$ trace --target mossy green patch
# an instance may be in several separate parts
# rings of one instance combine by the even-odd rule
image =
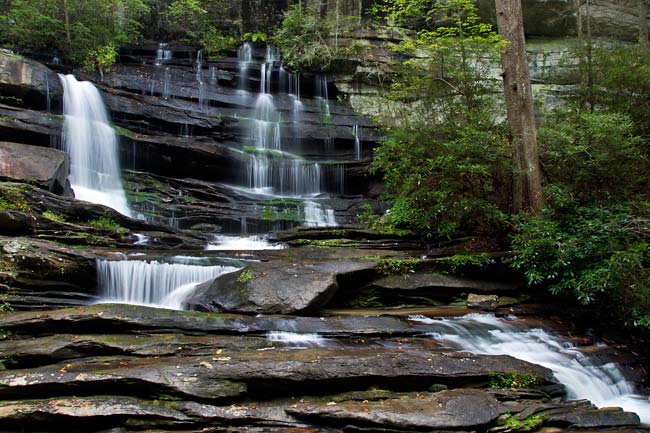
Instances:
[[[120,234],[125,234],[128,230],[123,227],[118,223],[116,221],[105,215],[104,215],[92,220],[86,222],[87,225],[92,227],[101,229],[110,230],[116,232]]]
[[[383,259],[378,262],[376,270],[382,276],[405,275],[415,272],[415,267],[424,261],[420,259]]]
[[[43,212],[42,216],[49,220],[57,222],[65,222],[65,216],[56,213],[49,210],[47,210]]]
[[[491,372],[489,375],[490,380],[488,385],[490,388],[501,389],[527,389],[532,388],[540,382],[539,378],[533,375],[520,373],[505,373]]]
[[[237,278],[237,282],[242,283],[246,283],[251,281],[255,279],[257,277],[248,269],[244,269],[239,275]]]

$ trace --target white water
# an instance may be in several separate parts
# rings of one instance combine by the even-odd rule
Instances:
[[[214,241],[206,246],[206,250],[230,250],[237,251],[258,250],[283,249],[287,246],[283,244],[277,243],[272,244],[267,239],[262,236],[245,236],[241,237],[237,236],[230,236],[218,235],[214,237]]]
[[[165,62],[172,60],[173,56],[173,51],[170,50],[169,44],[165,43],[159,43],[158,48],[156,52],[156,60],[155,65],[159,65]]]
[[[599,407],[617,406],[639,415],[643,423],[650,423],[650,397],[638,395],[632,384],[626,380],[618,366],[614,362],[596,366],[590,362],[589,357],[582,353],[572,344],[565,342],[541,329],[521,329],[491,315],[475,314],[456,319],[433,320],[422,316],[410,316],[408,320],[417,321],[432,325],[432,336],[437,340],[447,342],[456,349],[481,354],[504,354],[549,368],[558,380],[565,385],[568,399],[587,399]]]
[[[312,227],[327,227],[338,226],[333,209],[325,209],[319,204],[308,199],[305,203],[304,213],[305,215],[305,225]]]
[[[299,333],[279,331],[271,331],[267,333],[267,339],[272,342],[282,343],[287,346],[298,348],[317,347],[322,347],[327,345],[327,341],[328,340],[317,334],[307,333]]]
[[[361,158],[361,152],[360,131],[360,127],[356,122],[353,127],[354,146],[355,154],[355,160],[360,160]]]
[[[102,298],[101,303],[113,302],[140,305],[144,305],[175,309],[182,309],[183,301],[196,285],[214,278],[222,274],[236,271],[239,268],[227,266],[202,266],[172,263],[163,263],[156,261],[128,260],[115,261],[105,260],[97,260],[97,274],[99,293]]]
[[[122,185],[119,166],[117,137],[109,121],[108,116],[99,92],[92,83],[85,81],[80,82],[72,75],[59,75],[64,91],[64,112],[65,118],[62,138],[63,148],[68,154],[71,162],[69,179],[76,198],[110,207],[127,216],[132,216]]]
[[[252,60],[252,45],[249,43],[244,43],[239,47],[238,52],[238,58],[240,73],[239,84],[239,88],[241,91],[245,91],[247,84],[249,67]]]

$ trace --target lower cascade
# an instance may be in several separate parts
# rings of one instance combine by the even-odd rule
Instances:
[[[102,303],[111,302],[154,306],[173,309],[183,309],[183,301],[196,285],[214,278],[223,274],[236,271],[238,268],[230,266],[204,266],[174,263],[164,263],[156,261],[128,260],[115,261],[107,260],[97,260],[98,286]]]
[[[633,385],[628,381],[615,363],[596,365],[573,345],[558,338],[539,328],[520,328],[492,315],[473,314],[457,319],[434,320],[421,316],[410,316],[409,320],[432,324],[431,336],[450,345],[454,348],[472,353],[494,355],[507,355],[552,369],[555,376],[566,388],[566,398],[572,400],[587,399],[599,407],[620,407],[627,411],[636,412],[643,423],[650,423],[650,398],[637,394]]]
[[[285,245],[277,243],[277,244],[270,243],[264,236],[258,236],[254,235],[250,236],[237,236],[215,235],[212,242],[211,242],[206,246],[206,250],[241,250],[239,251],[249,250],[284,249]]]
[[[110,207],[127,216],[132,216],[121,181],[118,154],[118,146],[116,134],[109,121],[107,112],[99,92],[93,84],[87,81],[79,81],[72,75],[59,75],[64,91],[64,111],[65,119],[63,131],[63,148],[69,155],[71,163],[69,180],[76,198]]]

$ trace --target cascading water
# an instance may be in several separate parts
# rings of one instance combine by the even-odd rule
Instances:
[[[206,250],[231,250],[235,251],[256,250],[283,249],[287,246],[278,243],[274,244],[270,243],[264,236],[249,236],[243,237],[233,236],[215,235],[213,241],[207,245]]]
[[[361,158],[361,152],[360,131],[360,127],[356,122],[353,127],[354,146],[355,154],[355,160],[360,160]]]
[[[322,119],[324,122],[329,121],[331,115],[331,111],[329,101],[328,81],[328,77],[325,73],[317,76],[315,87],[316,86],[315,92],[316,98],[319,102],[319,106],[321,111]]]
[[[636,394],[634,386],[626,380],[618,366],[613,363],[595,365],[571,343],[564,342],[541,329],[520,328],[492,315],[473,314],[457,319],[434,320],[421,316],[410,316],[409,320],[430,324],[432,328],[431,335],[436,339],[447,343],[457,349],[474,353],[499,355],[504,354],[546,367],[552,370],[556,378],[565,385],[568,399],[587,399],[599,407],[619,406],[627,411],[636,412],[644,423],[650,423],[650,398]]]
[[[305,215],[305,225],[312,227],[322,227],[335,226],[337,225],[335,215],[333,209],[323,209],[318,203],[308,200],[305,203],[304,211]]]
[[[171,61],[173,57],[173,52],[170,48],[168,43],[159,43],[158,48],[156,52],[156,65],[160,65],[165,62]]]
[[[252,47],[250,43],[243,43],[238,50],[238,59],[240,75],[239,84],[239,91],[245,91],[247,86],[248,74],[249,68],[252,61]]]
[[[318,334],[304,333],[299,333],[280,331],[270,331],[267,335],[267,339],[272,342],[282,344],[289,347],[296,348],[322,347],[327,346],[328,340]]]
[[[69,155],[71,163],[69,180],[76,198],[110,207],[127,216],[132,216],[121,181],[120,175],[117,138],[114,130],[109,122],[108,116],[99,92],[92,83],[85,81],[80,82],[72,75],[59,75],[64,91],[64,111],[65,119],[62,138],[63,148]]]
[[[275,106],[271,93],[271,83],[274,69],[279,57],[279,53],[276,47],[267,46],[265,61],[260,66],[260,93],[256,101],[255,107],[254,118],[251,123],[251,139],[257,152],[250,157],[249,168],[249,187],[258,193],[292,196],[315,195],[321,193],[321,169],[319,164],[306,162],[294,155],[283,151],[280,121],[280,115]],[[291,85],[295,85],[294,110],[302,111],[302,105],[295,103],[299,97],[299,82],[296,77],[289,80]],[[241,58],[247,58],[250,47],[246,49],[245,44],[240,48]],[[249,60],[240,60],[240,72],[243,67],[248,67]],[[278,152],[267,152],[270,150]]]
[[[99,291],[103,303],[112,302],[154,306],[175,309],[182,309],[183,301],[196,285],[209,280],[223,274],[235,271],[239,268],[228,266],[203,266],[175,263],[163,263],[156,261],[128,260],[115,261],[107,260],[97,260],[97,275]]]

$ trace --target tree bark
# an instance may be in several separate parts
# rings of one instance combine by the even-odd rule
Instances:
[[[539,214],[545,205],[542,183],[542,174],[539,157],[532,91],[526,55],[521,0],[495,0],[499,34],[507,43],[506,47],[502,53],[501,60],[503,70],[504,92],[507,111],[507,119],[511,130],[513,150],[513,208],[514,212],[529,211],[535,215]]]
[[[650,52],[649,32],[647,18],[647,9],[646,0],[638,0],[639,20],[639,41],[642,48],[646,53]]]
[[[69,12],[67,0],[63,0],[64,22],[64,27],[66,35],[66,40],[69,45],[71,42],[71,30],[70,25]]]

